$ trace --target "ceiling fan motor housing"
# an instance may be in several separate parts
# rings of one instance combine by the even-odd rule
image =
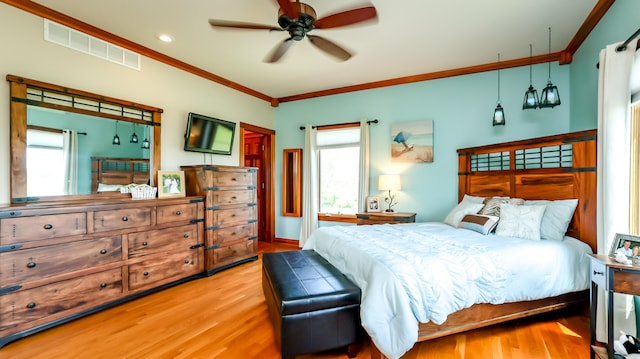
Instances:
[[[294,19],[289,18],[281,8],[279,11],[278,16],[278,24],[283,30],[288,31],[292,39],[298,41],[302,40],[307,33],[313,29],[313,25],[317,17],[315,10],[310,6],[306,4],[298,2],[294,2],[292,6],[295,12],[298,13],[298,17]]]

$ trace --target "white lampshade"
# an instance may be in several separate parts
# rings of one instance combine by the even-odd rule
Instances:
[[[399,190],[401,189],[401,185],[400,176],[396,174],[396,175],[379,175],[378,189],[381,190]]]

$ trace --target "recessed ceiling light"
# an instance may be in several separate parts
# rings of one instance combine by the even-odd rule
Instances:
[[[173,41],[173,38],[170,36],[166,34],[158,34],[158,37],[161,41],[169,43]]]

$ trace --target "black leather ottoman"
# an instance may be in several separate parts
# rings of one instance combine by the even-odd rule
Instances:
[[[312,250],[299,250],[295,251],[264,253],[262,284],[271,320],[275,330],[276,340],[280,346],[282,358],[288,359],[297,355],[313,353],[340,347],[347,347],[349,358],[355,357],[360,336],[360,321],[359,310],[361,293],[360,289],[328,262]]]

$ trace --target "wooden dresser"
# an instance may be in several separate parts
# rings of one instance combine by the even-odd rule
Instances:
[[[211,274],[238,264],[257,259],[257,196],[256,192],[257,174],[257,168],[253,167],[219,166],[215,165],[181,166],[185,173],[186,191],[187,195],[205,196],[205,268],[207,275]]]
[[[53,205],[31,205],[0,207],[0,348],[8,342],[157,290],[203,275],[204,240],[203,231],[204,206],[202,196],[171,199],[95,201]]]

